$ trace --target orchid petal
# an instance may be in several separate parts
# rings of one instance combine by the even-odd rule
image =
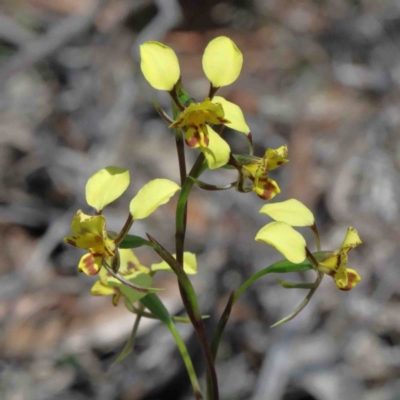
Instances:
[[[260,209],[260,213],[265,214],[269,216],[276,221],[284,222],[292,226],[311,226],[315,223],[314,217],[311,211],[303,204],[299,201],[295,199],[290,199],[282,202],[266,204]]]
[[[105,206],[109,204],[121,196],[126,190],[129,185],[130,179],[128,170],[116,167],[107,167],[99,171],[89,178],[86,187],[86,200],[88,204],[98,211],[103,210]]]
[[[208,132],[209,142],[207,147],[201,147],[201,151],[202,151],[207,161],[208,165],[210,169],[216,169],[224,165],[228,162],[230,155],[230,148],[228,144],[219,134],[215,132],[212,128],[208,127]]]
[[[223,36],[214,39],[208,44],[204,52],[202,63],[205,74],[215,88],[228,85],[234,82],[240,74],[243,62],[243,56],[241,52],[233,41],[227,37]]]
[[[231,121],[224,124],[232,129],[243,133],[247,135],[250,133],[250,129],[246,122],[244,118],[243,112],[239,106],[233,103],[228,101],[222,97],[218,96],[214,96],[213,103],[218,103],[222,105],[224,112],[224,116],[226,120]]]
[[[304,237],[290,226],[284,222],[273,222],[260,229],[255,238],[255,240],[264,242],[270,245],[280,252],[288,260],[296,264],[303,262],[306,257],[306,243]]]
[[[154,41],[149,41],[140,46],[141,64],[141,69],[144,76],[151,86],[159,90],[171,91],[180,78],[180,69],[178,59],[174,51],[169,47],[161,43]]]
[[[153,179],[141,188],[137,194],[130,203],[130,212],[134,220],[142,219],[147,217],[155,211],[160,206],[167,203],[170,199],[180,188],[175,182],[165,179]]]

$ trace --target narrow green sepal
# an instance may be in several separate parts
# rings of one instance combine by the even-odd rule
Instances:
[[[306,271],[314,268],[310,261],[307,259],[301,263],[295,264],[289,261],[285,260],[275,263],[251,276],[236,292],[234,299],[235,303],[242,293],[257,280],[267,274],[274,273],[285,273]]]
[[[136,337],[138,330],[141,318],[141,316],[137,314],[133,327],[132,331],[128,340],[126,344],[121,352],[114,361],[111,366],[114,366],[122,361],[133,351]]]
[[[239,164],[244,165],[252,164],[256,161],[254,160],[260,160],[260,157],[256,157],[252,155],[244,155],[232,154],[233,157]]]
[[[174,121],[162,108],[158,102],[154,100],[153,103],[155,107],[156,110],[162,119],[169,125],[173,123]]]
[[[311,283],[301,283],[289,282],[281,280],[277,280],[278,283],[284,288],[289,289],[293,289],[297,288],[302,289],[313,289],[315,286],[315,282]]]
[[[236,181],[226,185],[220,186],[209,184],[205,182],[195,179],[194,177],[188,176],[194,183],[202,189],[209,191],[218,191],[227,190],[232,188],[235,187],[235,186],[237,182]]]
[[[127,309],[132,313],[136,314],[136,310],[137,311],[130,301],[125,297],[125,299],[124,304]]]
[[[281,325],[291,320],[297,316],[306,306],[307,305],[319,286],[321,282],[323,277],[323,273],[318,272],[317,280],[313,283],[314,287],[310,289],[310,290],[307,295],[297,308],[294,311],[284,318],[272,325],[271,328]]]
[[[109,266],[105,260],[103,260],[103,266],[107,271],[109,273],[116,279],[128,287],[136,291],[147,294],[162,291],[165,289],[157,288],[146,288],[139,285],[136,285],[129,281],[119,274],[114,272],[110,265]]]
[[[235,169],[235,167],[231,165],[225,164],[227,165],[222,166],[221,169],[226,169],[231,170]]]

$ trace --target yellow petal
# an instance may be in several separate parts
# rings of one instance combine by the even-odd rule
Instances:
[[[188,274],[196,274],[197,272],[197,266],[196,255],[193,253],[188,252],[184,252],[184,271]],[[156,263],[151,265],[151,270],[154,271],[158,271],[163,270],[167,271],[172,272],[171,268],[169,266],[165,261],[161,261],[160,263]],[[173,257],[176,258],[176,254],[174,254]]]
[[[229,123],[225,123],[225,125],[232,129],[236,130],[243,133],[247,135],[251,132],[246,122],[242,111],[239,106],[233,103],[228,101],[222,97],[218,96],[214,96],[213,103],[218,103],[222,105],[224,112],[224,116],[226,120],[230,121]]]
[[[119,273],[123,276],[130,274],[133,272],[138,272],[149,273],[150,269],[140,264],[139,260],[131,249],[119,249],[120,257],[120,266]]]
[[[105,218],[102,216],[90,216],[86,215],[79,209],[72,221],[71,227],[73,234],[63,239],[67,243],[80,248],[87,249],[92,253],[102,256],[104,255],[109,256],[114,255],[115,246],[114,241],[108,238],[105,226]]]
[[[90,253],[88,253],[83,256],[82,257],[78,265],[78,272],[83,272],[87,275],[92,276],[96,275],[99,271],[102,265],[103,257],[99,256],[95,256]]]
[[[347,253],[347,252],[353,248],[357,247],[357,246],[363,242],[361,240],[356,229],[352,227],[349,227],[345,238],[342,244],[341,249]]]
[[[256,179],[253,189],[260,198],[264,200],[268,200],[273,199],[276,195],[280,193],[281,191],[278,185],[275,181],[270,178],[267,178],[263,177],[265,178],[260,178]]]
[[[98,281],[92,286],[90,294],[96,296],[101,296],[114,295],[115,293],[115,288],[107,286],[100,281]]]
[[[88,181],[86,187],[86,199],[87,203],[98,211],[100,211],[106,206],[118,198],[124,193],[130,183],[129,170],[116,167],[106,167],[93,175]]]
[[[349,268],[349,269],[346,270],[347,278],[347,285],[345,286],[339,286],[338,284],[339,289],[346,291],[350,290],[356,286],[359,281],[360,283],[361,279],[361,278],[358,273],[354,270]]]
[[[198,126],[205,123],[216,124],[223,124],[227,122],[224,116],[224,109],[222,104],[217,104],[213,100],[213,102],[207,97],[203,102],[197,103],[192,103],[181,112],[181,113],[173,123],[169,125],[170,128],[177,127],[182,127],[189,126],[193,125]]]
[[[243,62],[243,55],[232,40],[224,36],[216,38],[209,43],[204,52],[202,63],[205,74],[215,88],[228,85],[234,82],[240,74]]]
[[[264,242],[270,245],[276,249],[285,257],[290,261],[294,263],[301,263],[306,257],[306,242],[302,235],[296,231],[290,226],[284,222],[273,222],[260,229],[255,238],[255,240]]]
[[[339,268],[334,277],[335,282],[338,288],[342,290],[347,286],[348,282],[348,278],[345,266],[344,268]]]
[[[207,161],[208,165],[210,169],[215,169],[220,167],[224,165],[228,162],[230,154],[230,148],[226,141],[210,127],[208,127],[208,132],[209,142],[207,147],[201,147],[201,151],[202,151]]]
[[[167,203],[169,200],[180,188],[176,183],[166,179],[156,179],[147,183],[137,194],[130,203],[130,212],[134,220],[142,219],[147,217],[152,213],[160,206]]]
[[[277,149],[267,149],[264,158],[266,160],[267,170],[273,170],[277,168],[281,165],[289,161],[286,157],[287,157],[288,153],[288,150],[287,145],[284,145]]]
[[[159,90],[171,91],[179,79],[180,75],[180,69],[178,59],[174,51],[169,47],[158,42],[153,41],[149,41],[140,46],[141,64],[141,69],[143,74],[152,87]]]
[[[314,217],[311,211],[304,205],[299,201],[295,199],[290,199],[285,201],[276,203],[268,204],[264,205],[260,210],[260,213],[265,214],[269,216],[276,221],[286,222],[288,224],[292,226],[312,226],[314,223]]]
[[[94,216],[88,215],[83,213],[82,210],[78,210],[74,216],[71,225],[71,229],[72,233],[86,233],[88,229],[89,232],[97,235],[103,235],[103,229],[105,225],[105,220],[104,216]]]

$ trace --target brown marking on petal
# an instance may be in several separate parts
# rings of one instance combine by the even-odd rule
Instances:
[[[204,135],[204,143],[207,148],[209,144],[209,139],[208,135]]]
[[[262,199],[267,200],[271,199],[273,193],[276,188],[271,182],[266,182],[266,183],[264,186],[264,190],[262,194],[260,195],[259,193],[258,196]]]
[[[336,265],[336,271],[338,270],[342,263],[342,256],[341,254],[337,254]]]
[[[348,284],[343,288],[341,288],[341,290],[346,291],[350,290],[355,286],[354,282],[357,281],[358,276],[352,272],[347,271]]]
[[[76,242],[70,239],[66,239],[66,243],[67,243],[73,246],[77,247]]]
[[[335,269],[325,268],[324,268],[323,272],[328,275],[332,277],[333,279],[335,276],[337,271]]]
[[[199,136],[198,132],[196,132],[190,139],[186,140],[187,145],[190,147],[194,147],[198,144],[200,139]]]
[[[285,162],[281,161],[277,161],[277,165],[279,166],[283,164]]]
[[[97,243],[101,243],[103,242],[103,238],[101,236],[97,235],[94,237],[94,241]]]
[[[93,276],[97,274],[98,272],[95,266],[94,257],[92,254],[89,254],[82,259],[84,260],[82,260],[88,274],[88,275]]]
[[[218,122],[221,124],[226,124],[232,122],[222,117],[217,117]]]
[[[127,269],[130,270],[136,270],[138,269],[136,265],[136,264],[131,261],[130,260],[127,264]]]

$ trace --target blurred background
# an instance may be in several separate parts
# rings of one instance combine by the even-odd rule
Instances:
[[[0,370],[0,398],[6,400],[175,400],[194,398],[181,359],[165,327],[153,321],[143,320],[134,353],[117,366],[110,366],[126,342],[135,318],[121,305],[113,308],[110,298],[91,297],[88,292],[95,279],[77,274],[77,263],[83,251],[62,244],[62,238],[69,233],[71,219],[77,208],[89,212],[83,193],[87,178],[108,164],[130,169],[132,183],[127,193],[106,210],[108,229],[117,231],[125,221],[130,199],[147,180],[162,177],[179,181],[174,137],[152,107],[155,99],[169,111],[169,98],[146,83],[138,66],[138,46],[146,40],[160,40],[178,52],[185,88],[199,101],[206,96],[209,87],[201,68],[202,52],[209,41],[220,34],[231,37],[245,55],[241,78],[220,93],[241,106],[254,136],[255,153],[261,157],[266,149],[288,143],[290,162],[271,174],[281,187],[280,201],[295,196],[315,212],[325,251],[338,249],[349,225],[357,228],[364,244],[350,253],[350,264],[363,278],[355,290],[341,293],[328,276],[306,309],[292,322],[272,330],[268,327],[292,311],[306,295],[302,290],[285,290],[276,283],[276,276],[266,276],[251,287],[235,307],[220,348],[217,365],[222,400],[400,400],[400,139],[400,3],[395,0],[252,0],[221,1],[215,0],[1,0],[0,5]],[[207,192],[195,188],[190,201],[187,249],[198,254],[199,273],[193,280],[211,333],[232,290],[257,271],[282,258],[275,250],[253,240],[257,231],[270,220],[258,212],[264,202],[253,193]],[[144,221],[134,225],[132,233],[142,235],[149,232],[173,252],[174,208],[176,199]],[[154,286],[166,288],[162,295],[171,312],[184,315],[173,274],[160,273]],[[190,326],[181,324],[179,328],[186,341],[201,377],[205,369],[197,341]],[[204,174],[203,181],[223,185],[235,179],[234,171],[218,170]],[[236,153],[246,152],[246,142],[240,134],[229,131],[225,136]],[[145,266],[160,260],[143,248],[135,251]],[[313,274],[292,274],[287,280],[313,281]],[[188,165],[194,162],[197,152],[187,148]],[[305,230],[311,249],[316,248]]]

